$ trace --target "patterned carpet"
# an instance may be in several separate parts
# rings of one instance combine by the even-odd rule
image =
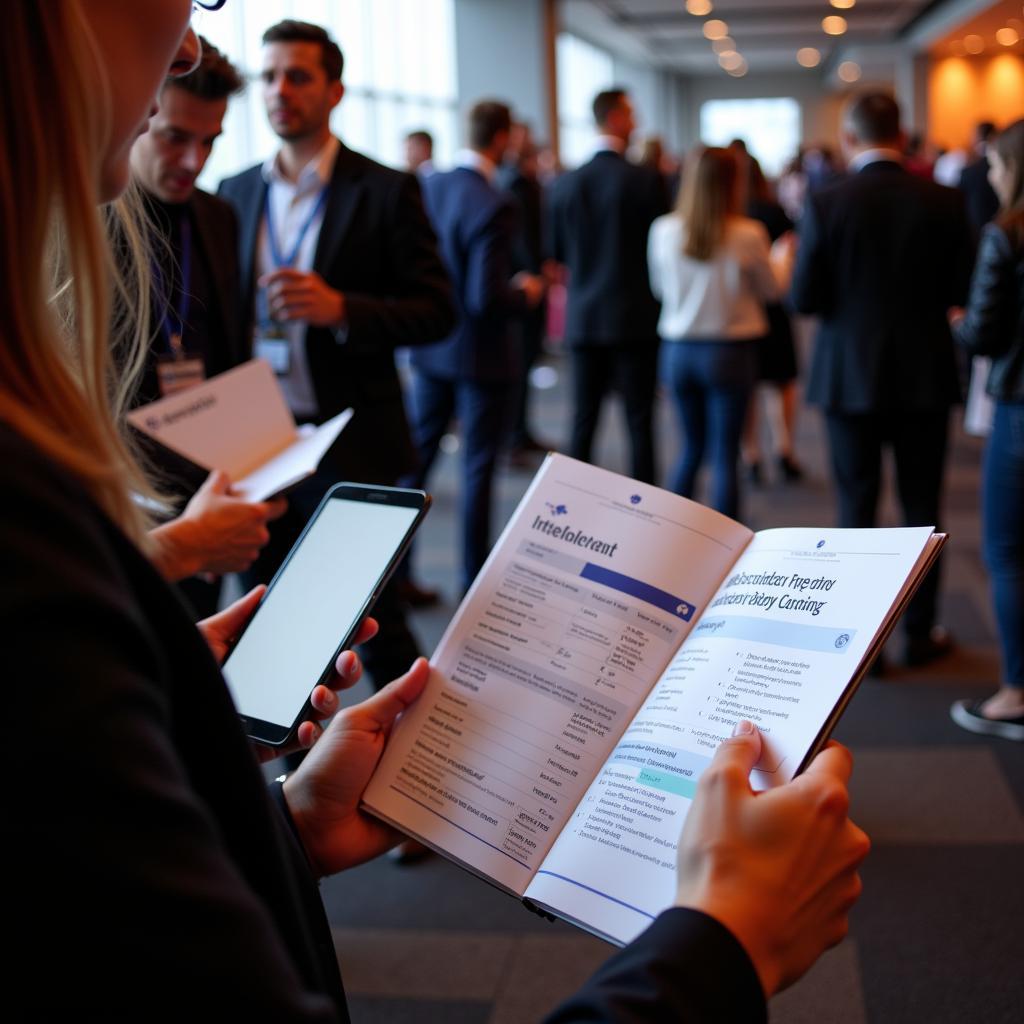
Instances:
[[[989,692],[999,676],[993,621],[979,548],[978,491],[981,444],[957,432],[949,478],[946,527],[951,535],[944,571],[942,618],[959,643],[955,654],[938,666],[915,670],[895,669],[883,679],[866,681],[836,735],[854,749],[853,816],[875,843],[864,870],[865,892],[853,915],[850,937],[770,1007],[774,1024],[887,1024],[891,1022],[1018,1022],[1024,1019],[1024,982],[1019,945],[1024,917],[1024,745],[974,736],[951,724],[947,709],[954,699]],[[363,1024],[511,1024],[538,1019],[607,956],[611,947],[562,923],[551,924],[466,872],[436,857],[404,868],[384,859],[324,883],[323,888],[355,1019]],[[748,493],[746,521],[753,527],[834,523],[820,417],[812,409],[801,416],[798,454],[808,471],[806,482],[787,486],[774,480]],[[417,576],[455,598],[456,453],[443,456],[431,485],[436,504],[420,536]],[[567,379],[555,359],[556,387],[533,392],[537,435],[556,443],[565,441]],[[621,408],[607,412],[595,460],[613,470],[625,470]],[[530,472],[504,470],[500,478],[500,516],[503,523],[530,480]],[[430,651],[455,607],[452,603],[413,619],[425,651]],[[677,446],[675,424],[663,399],[658,417],[662,467],[666,470]],[[882,525],[899,524],[890,489]],[[899,634],[890,641],[892,660],[900,657]]]

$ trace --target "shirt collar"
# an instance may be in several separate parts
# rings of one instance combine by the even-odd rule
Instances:
[[[859,171],[869,164],[881,162],[888,162],[903,165],[903,156],[899,151],[887,148],[875,148],[861,151],[849,161],[849,168],[851,172]]]
[[[455,156],[455,166],[477,171],[489,184],[493,184],[494,177],[497,171],[496,165],[488,158],[482,154],[472,149],[464,149],[457,152]]]
[[[626,148],[626,144],[623,140],[616,136],[602,134],[595,137],[592,147],[592,153],[611,151],[619,155],[624,155]]]
[[[281,183],[289,185],[299,191],[306,191],[313,188],[318,189],[329,184],[335,163],[341,144],[339,139],[332,134],[321,149],[307,163],[300,172],[295,182],[291,182],[281,173],[278,162],[279,151],[267,159],[262,166],[262,176],[267,183]]]

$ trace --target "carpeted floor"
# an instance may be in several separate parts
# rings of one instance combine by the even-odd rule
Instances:
[[[774,1024],[888,1024],[892,1022],[1018,1022],[1024,1020],[1024,979],[1020,951],[1024,905],[1024,745],[972,736],[953,725],[947,713],[952,700],[992,690],[999,674],[993,622],[979,550],[978,490],[981,444],[957,431],[949,480],[946,527],[952,535],[944,567],[943,622],[953,630],[960,648],[941,665],[912,671],[900,669],[863,685],[836,734],[856,752],[852,815],[872,836],[875,846],[863,872],[865,892],[853,915],[851,934],[801,981],[771,1003]],[[323,884],[355,1021],[365,1024],[517,1024],[538,1019],[610,953],[610,947],[566,925],[546,922],[469,874],[436,857],[406,868],[381,859]],[[746,521],[753,527],[834,523],[820,418],[813,410],[802,415],[798,453],[809,473],[805,482],[786,486],[774,479],[748,494]],[[418,548],[417,576],[449,595],[445,607],[416,615],[413,623],[427,653],[454,610],[456,529],[454,514],[457,454],[444,455],[430,485],[436,500]],[[536,433],[555,444],[565,442],[567,409],[565,375],[555,358],[556,387],[534,391]],[[607,412],[595,460],[614,471],[626,469],[621,408]],[[530,472],[503,470],[499,478],[501,523],[529,483]],[[677,448],[676,426],[664,400],[659,411],[660,463],[665,471]],[[883,526],[900,522],[890,495],[884,508]],[[899,634],[889,643],[892,660],[900,658]]]

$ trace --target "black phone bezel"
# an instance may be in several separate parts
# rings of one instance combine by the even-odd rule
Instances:
[[[327,491],[268,585],[267,589],[246,625],[234,640],[223,663],[224,667],[243,635],[256,621],[260,609],[318,518],[331,500],[345,500],[413,508],[418,512],[407,529],[400,544],[388,562],[358,612],[350,629],[343,637],[318,679],[310,688],[310,692],[291,725],[269,722],[239,713],[239,718],[247,735],[255,742],[268,747],[282,747],[291,742],[302,722],[312,717],[311,695],[316,686],[326,683],[333,676],[335,662],[339,654],[350,646],[354,637],[403,557],[431,505],[431,496],[423,490],[340,482]]]

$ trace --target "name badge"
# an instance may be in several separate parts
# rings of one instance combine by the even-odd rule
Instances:
[[[260,334],[254,338],[254,354],[256,358],[264,359],[278,376],[288,375],[290,368],[290,347],[288,339],[272,335]]]
[[[159,360],[156,367],[160,394],[163,397],[185,390],[203,382],[205,378],[205,366],[202,358],[193,357],[169,358]]]

